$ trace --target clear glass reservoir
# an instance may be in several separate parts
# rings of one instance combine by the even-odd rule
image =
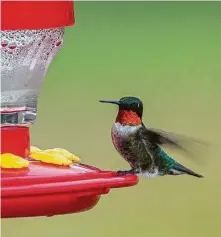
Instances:
[[[0,31],[1,39],[0,51],[1,79],[1,126],[11,126],[15,125],[28,126],[34,123],[36,118],[37,112],[38,95],[46,73],[50,64],[63,43],[64,29],[62,28],[55,28],[51,29],[31,30],[10,30]]]

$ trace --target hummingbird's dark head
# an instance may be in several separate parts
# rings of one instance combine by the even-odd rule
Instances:
[[[136,113],[137,113],[137,116],[138,114],[140,118],[142,118],[143,110],[143,104],[141,100],[135,97],[124,97],[119,100],[119,109],[122,110],[132,111]]]
[[[119,100],[120,101],[110,100],[100,100],[100,102],[106,103],[110,103],[115,104],[119,106],[119,112],[116,121],[120,122],[125,125],[136,125],[141,123],[142,116],[143,112],[143,104],[141,100],[135,97],[124,97]]]

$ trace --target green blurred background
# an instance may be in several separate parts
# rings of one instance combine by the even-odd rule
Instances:
[[[2,233],[4,237],[71,237],[75,236],[102,237],[147,236],[156,237],[216,237],[221,236],[221,186],[221,150],[220,146],[221,112],[221,2],[75,2],[76,26],[65,29],[64,46],[50,67],[40,94],[37,123],[31,128],[32,144],[43,148],[62,147],[80,156],[84,162],[106,170],[127,169],[128,165],[113,148],[110,132],[117,110],[116,106],[100,104],[98,99],[118,99],[124,96],[131,95],[140,97],[145,105],[144,122],[150,126],[203,139],[211,144],[207,159],[202,166],[176,153],[176,158],[182,163],[204,175],[206,179],[198,179],[186,176],[157,178],[152,180],[141,178],[139,185],[129,188],[116,189],[104,196],[95,208],[87,212],[77,214],[45,218],[10,219],[2,221]]]

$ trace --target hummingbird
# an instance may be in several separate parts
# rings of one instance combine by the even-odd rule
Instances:
[[[190,139],[179,135],[161,130],[146,127],[142,121],[143,111],[143,103],[139,98],[130,96],[128,97],[124,97],[119,100],[99,100],[103,103],[109,103],[117,105],[119,108],[116,118],[111,131],[112,141],[115,148],[120,154],[130,165],[132,169],[126,170],[121,170],[117,171],[118,175],[134,174],[140,176],[145,176],[151,178],[168,175],[181,175],[186,174],[200,178],[203,178],[203,176],[192,171],[176,161],[163,150],[162,146],[168,146],[172,148],[177,148],[180,150],[189,151],[183,146],[182,141]]]

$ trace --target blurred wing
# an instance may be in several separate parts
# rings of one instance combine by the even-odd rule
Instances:
[[[141,139],[146,139],[150,141],[151,143],[156,144],[160,146],[164,146],[166,147],[178,149],[178,150],[183,151],[189,155],[194,156],[198,156],[200,151],[204,148],[208,147],[209,144],[204,141],[197,140],[186,136],[180,135],[177,134],[156,129],[143,127],[139,131],[139,135],[143,138]]]

